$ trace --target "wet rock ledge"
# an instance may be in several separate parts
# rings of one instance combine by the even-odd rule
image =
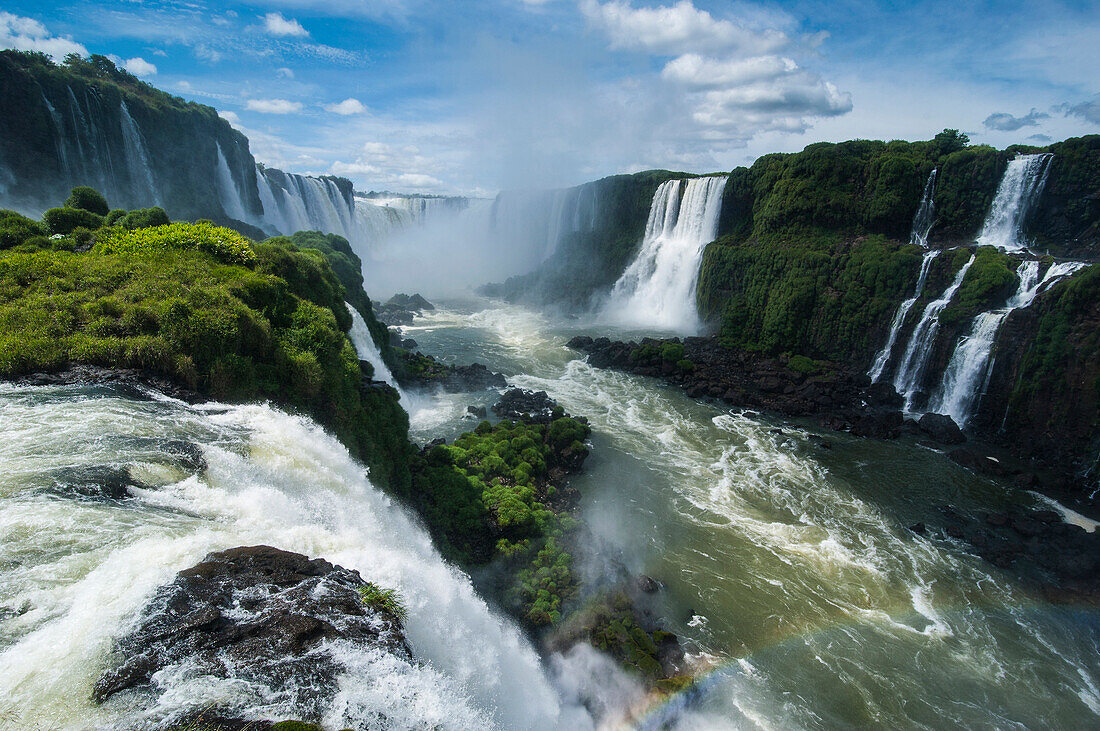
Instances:
[[[343,669],[324,644],[338,639],[360,649],[379,649],[409,662],[414,658],[405,640],[398,607],[385,599],[385,595],[355,572],[318,559],[266,546],[238,547],[209,554],[198,565],[180,572],[172,583],[161,588],[147,606],[136,629],[118,640],[113,662],[94,685],[93,698],[99,703],[126,689],[154,690],[156,673],[167,668],[185,669],[187,676],[211,676],[263,684],[301,712],[300,719],[316,720],[337,691],[337,677]],[[203,724],[222,728],[234,728],[233,710],[202,709]]]

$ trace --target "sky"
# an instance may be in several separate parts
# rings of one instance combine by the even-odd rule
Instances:
[[[728,171],[770,152],[794,152],[813,142],[853,139],[928,139],[943,128],[960,128],[975,142],[1002,147],[1016,143],[1037,144],[1100,131],[1100,2],[1080,2],[801,0],[770,2],[691,0],[491,0],[436,2],[424,0],[151,0],[122,2],[5,0],[0,12],[0,47],[44,50],[59,59],[69,52],[104,54],[154,86],[214,108],[247,136],[258,161],[295,173],[345,175],[360,189],[488,196],[502,189],[561,187],[612,174],[657,168],[696,172]]]

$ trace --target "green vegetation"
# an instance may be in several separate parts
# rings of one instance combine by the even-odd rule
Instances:
[[[359,593],[364,603],[374,609],[388,613],[403,621],[407,618],[407,609],[397,590],[381,588],[368,581],[364,586],[359,587]]]
[[[991,247],[980,247],[974,253],[974,261],[962,282],[951,303],[940,315],[940,321],[944,324],[970,320],[979,313],[1002,305],[1018,286],[1019,278],[1015,272],[1019,265],[1019,261]],[[965,260],[967,255],[960,251],[955,257],[960,260]]]
[[[110,209],[104,196],[93,188],[86,186],[73,187],[70,195],[64,204],[64,208],[78,209],[90,212],[102,217],[107,216]]]
[[[138,369],[169,378],[204,395],[227,401],[269,400],[307,413],[332,431],[369,466],[379,484],[408,491],[407,416],[389,390],[360,389],[362,374],[356,353],[345,333],[352,321],[344,305],[346,293],[323,252],[277,241],[253,244],[234,232],[205,223],[178,224],[131,230],[112,226],[86,232],[92,251],[74,254],[78,229],[56,241],[42,238],[39,224],[5,213],[0,224],[7,248],[0,252],[0,377],[11,377],[38,371],[56,371],[75,363]]]
[[[452,446],[438,445],[413,462],[413,498],[444,554],[466,565],[484,564],[498,558],[508,568],[508,585],[502,588],[505,600],[526,622],[536,627],[559,621],[563,603],[576,595],[576,580],[572,571],[572,556],[561,546],[565,535],[575,527],[573,519],[553,507],[560,502],[550,471],[578,463],[588,454],[583,442],[590,432],[586,424],[563,415],[547,425],[505,421],[495,426],[483,421],[475,431],[460,436]]]

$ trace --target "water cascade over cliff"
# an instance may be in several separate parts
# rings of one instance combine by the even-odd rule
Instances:
[[[908,342],[894,379],[894,386],[905,399],[905,410],[910,413],[913,409],[913,401],[919,390],[940,326],[939,315],[950,303],[976,258],[972,255],[960,270],[941,297],[929,303],[926,307]]]
[[[367,325],[363,318],[352,305],[345,303],[353,323],[349,335],[359,358],[370,363],[374,370],[374,379],[388,384],[397,391],[405,407],[408,408],[406,396],[396,381],[391,371],[384,361],[381,354],[370,333]]]
[[[322,713],[327,728],[426,727],[443,729],[584,727],[583,718],[568,719],[534,652],[517,628],[491,610],[475,592],[468,577],[440,558],[425,530],[373,484],[343,446],[312,421],[261,405],[193,407],[158,396],[139,398],[107,388],[2,386],[0,390],[0,419],[11,430],[0,451],[6,470],[0,524],[8,553],[20,557],[0,578],[4,601],[29,608],[20,615],[0,614],[5,641],[0,656],[0,697],[21,728],[169,728],[181,714],[211,709],[254,717],[295,717],[286,697],[298,688],[272,687],[242,677],[226,680],[205,675],[183,662],[157,673],[148,692],[116,697],[101,705],[92,704],[92,685],[105,666],[114,638],[129,630],[155,589],[210,552],[236,546],[265,544],[331,560],[382,586],[397,589],[408,610],[404,631],[418,663],[376,651],[360,652],[333,641],[316,650],[341,668],[337,695]],[[106,465],[115,466],[132,486],[121,500],[74,495],[74,486],[93,486]],[[202,467],[181,467],[161,446],[182,440],[201,447]],[[63,550],[42,540],[42,535],[65,535]]]
[[[637,255],[614,286],[601,315],[604,320],[627,326],[650,327],[690,334],[697,333],[701,325],[695,302],[695,292],[703,249],[715,236],[727,177],[713,176],[686,180],[671,180],[661,184],[653,196],[644,239]]]
[[[978,245],[989,245],[1009,251],[1018,251],[1028,248],[1023,236],[1023,227],[1027,217],[1042,193],[1048,176],[1053,155],[1048,153],[1029,155],[1019,155],[1008,164],[977,240]]]
[[[1058,280],[1073,273],[1085,265],[1077,263],[1053,264],[1040,280],[1040,261],[1023,261],[1018,268],[1019,284],[1017,289],[1004,307],[978,314],[969,331],[957,344],[939,387],[929,402],[928,411],[951,416],[960,427],[966,426],[983,394],[994,364],[994,343],[1003,323],[1013,310],[1028,307],[1041,292]]]

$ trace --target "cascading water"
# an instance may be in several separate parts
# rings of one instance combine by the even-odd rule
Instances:
[[[924,248],[928,248],[928,237],[935,220],[934,191],[937,169],[933,169],[930,174],[924,190],[921,203],[912,222],[910,243],[922,246]]]
[[[699,331],[700,323],[695,301],[695,291],[703,249],[716,235],[726,177],[714,176],[686,180],[670,180],[660,185],[654,195],[644,238],[637,256],[613,287],[609,300],[600,318],[624,326],[649,327],[691,334]]]
[[[977,241],[978,245],[989,245],[1009,251],[1025,250],[1027,244],[1023,239],[1023,228],[1027,215],[1040,196],[1047,180],[1053,153],[1042,153],[1030,155],[1019,155],[1009,162],[998,188],[996,194]]]
[[[153,204],[157,203],[159,198],[156,185],[149,162],[145,141],[138,126],[134,121],[124,100],[120,104],[120,113],[121,125],[126,154],[130,172],[133,199],[137,200],[144,199]]]
[[[1023,261],[1017,271],[1020,281],[1016,291],[1003,308],[979,314],[975,319],[968,333],[959,342],[945,371],[940,387],[929,403],[929,411],[950,416],[961,427],[965,427],[985,390],[994,365],[993,348],[998,333],[1004,321],[1013,310],[1028,307],[1039,293],[1057,281],[1085,265],[1077,263],[1052,264],[1043,278],[1039,278],[1039,261]]]
[[[366,323],[356,308],[346,302],[345,304],[353,322],[349,335],[360,359],[369,362],[373,367],[375,380],[382,381],[393,387],[398,393],[404,405],[408,408],[407,398],[405,394],[397,383],[391,371],[384,361],[378,348],[373,339]]]
[[[901,328],[910,309],[921,296],[932,261],[938,256],[939,251],[927,251],[923,257],[917,283],[912,297],[902,302],[894,316],[886,343],[873,362],[868,374],[873,382],[877,382],[881,377],[888,363]],[[937,170],[933,169],[928,178],[920,204],[912,222],[910,243],[928,248],[928,236],[934,223],[934,187]]]
[[[219,194],[225,215],[233,219],[244,222],[249,218],[246,212],[240,191],[220,145],[216,143],[216,171]]]
[[[923,255],[919,276],[913,296],[902,302],[895,314],[887,340],[881,351],[877,355],[868,374],[873,382],[877,382],[882,376],[887,366],[898,336],[908,313],[921,295],[932,263],[939,254],[940,250],[930,250]]]
[[[949,304],[955,293],[961,285],[975,258],[973,254],[959,271],[951,284],[940,298],[929,303],[926,307],[919,322],[911,335],[894,380],[894,385],[898,393],[905,397],[905,412],[912,412],[914,398],[918,391],[939,330],[939,314]]]
[[[211,708],[265,717],[294,717],[294,709],[280,706],[278,690],[240,679],[226,682],[175,665],[157,674],[149,695],[117,696],[101,706],[91,703],[91,687],[105,666],[113,638],[127,631],[156,589],[209,552],[242,545],[265,544],[331,560],[399,593],[407,607],[406,637],[420,665],[378,651],[356,652],[334,643],[321,648],[343,667],[338,693],[323,715],[326,728],[543,728],[584,726],[576,708],[564,708],[520,630],[488,608],[465,575],[441,559],[422,527],[375,487],[341,444],[311,421],[264,406],[188,405],[162,398],[136,399],[103,387],[23,387],[0,384],[0,418],[6,429],[0,455],[5,468],[0,478],[0,557],[5,568],[0,577],[0,722],[13,717],[17,728],[162,728],[183,713]],[[147,485],[125,500],[88,499],[66,493],[54,482],[59,470],[77,474],[102,465],[119,465]],[[172,463],[156,445],[174,439],[200,444],[207,467],[196,474]]]

